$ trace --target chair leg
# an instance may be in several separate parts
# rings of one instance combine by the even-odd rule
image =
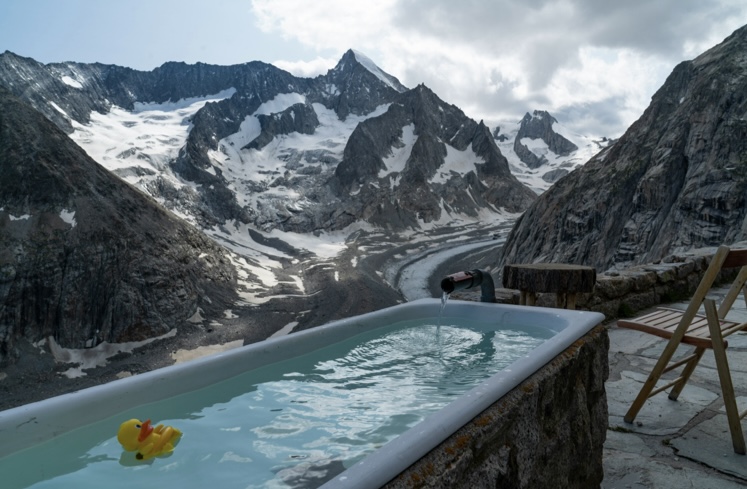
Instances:
[[[695,357],[686,364],[681,374],[681,379],[679,383],[673,387],[668,396],[670,400],[676,401],[682,390],[694,371],[705,351],[705,348],[700,347],[695,349],[694,353]]]
[[[705,299],[704,304],[713,346],[714,355],[722,391],[726,413],[733,444],[734,451],[739,454],[746,454],[745,442],[735,396],[723,339],[721,333],[719,321],[714,301],[710,299]]]
[[[627,412],[624,417],[624,421],[628,423],[632,423],[655,387],[677,348],[679,342],[674,342],[670,339],[658,360],[638,394],[636,398]]]

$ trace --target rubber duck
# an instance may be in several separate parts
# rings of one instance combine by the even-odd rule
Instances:
[[[145,460],[172,452],[177,441],[182,434],[181,431],[175,428],[161,424],[153,427],[150,419],[143,422],[137,419],[131,419],[122,423],[118,431],[117,438],[125,451],[137,451],[136,459],[141,460]]]

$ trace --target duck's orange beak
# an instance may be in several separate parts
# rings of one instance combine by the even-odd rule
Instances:
[[[149,419],[142,423],[138,439],[139,442],[143,442],[152,432],[154,429],[151,425],[151,420]]]

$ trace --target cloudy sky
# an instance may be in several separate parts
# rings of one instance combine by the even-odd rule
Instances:
[[[376,1],[318,0],[0,0],[0,48],[47,63],[61,61],[102,62],[149,70],[167,61],[203,62],[223,65],[262,60],[302,76],[314,76],[330,70],[349,47],[361,51],[409,88],[423,82],[445,100],[460,107],[472,118],[494,125],[501,120],[518,120],[525,112],[537,109],[548,110],[566,125],[585,135],[618,137],[640,114],[676,64],[695,57],[747,23],[747,0],[428,0],[382,0]]]

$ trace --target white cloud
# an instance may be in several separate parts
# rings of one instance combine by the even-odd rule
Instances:
[[[376,2],[353,2],[346,0],[309,1],[305,0],[252,0],[252,10],[258,21],[258,27],[265,32],[279,32],[286,36],[295,38],[304,44],[320,50],[338,47],[341,40],[355,43],[359,41],[367,43],[378,37],[384,37],[391,22],[389,13],[397,0],[380,0]],[[344,50],[355,46],[346,45]]]
[[[740,0],[629,0],[625,2],[601,2],[597,0],[499,0],[488,2],[477,0],[391,0],[375,2],[280,0],[253,0],[253,11],[262,29],[299,42],[325,55],[303,65],[278,61],[277,65],[298,74],[322,73],[321,64],[326,59],[336,59],[350,47],[366,53],[376,64],[411,88],[423,82],[447,102],[455,104],[475,119],[495,120],[506,117],[521,117],[524,112],[542,108],[556,114],[574,115],[575,120],[563,122],[580,132],[617,137],[644,111],[652,96],[678,62],[694,57],[719,42],[747,20],[747,3]]]
[[[438,0],[380,0],[373,2],[342,0],[216,0],[209,9],[196,1],[164,0],[153,2],[62,2],[51,0],[28,2],[0,2],[0,47],[45,63],[57,61],[100,62],[148,70],[170,60],[225,65],[261,59],[300,76],[313,77],[333,68],[347,49],[355,49],[371,58],[378,66],[411,88],[423,82],[447,102],[459,106],[472,118],[490,123],[502,118],[518,119],[527,111],[544,108],[572,128],[588,134],[618,136],[644,111],[651,97],[677,63],[694,57],[715,45],[747,21],[747,2],[743,0]],[[123,35],[111,36],[110,20],[126,16],[129,20]],[[561,114],[575,119],[561,120]]]
[[[327,58],[317,57],[310,61],[305,61],[301,60],[297,61],[278,60],[271,63],[275,66],[291,73],[296,76],[303,77],[314,77],[325,73],[336,65],[340,58]]]

